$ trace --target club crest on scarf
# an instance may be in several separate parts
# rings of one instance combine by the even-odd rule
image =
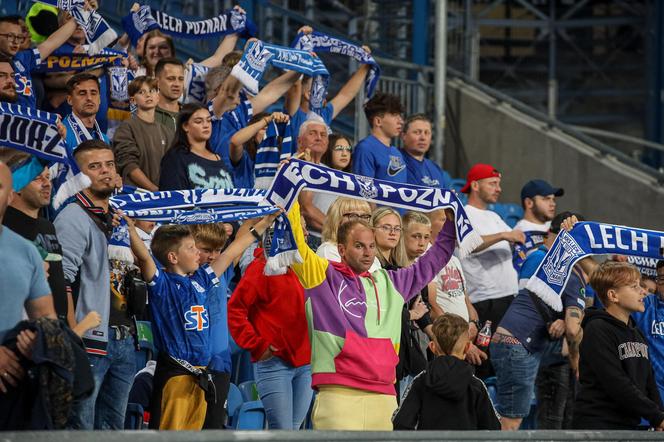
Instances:
[[[374,184],[373,179],[369,177],[363,176],[358,176],[357,180],[359,185],[359,190],[360,194],[363,198],[370,199],[375,199],[378,195],[378,190]]]
[[[563,231],[561,234],[560,240],[543,261],[542,267],[549,281],[556,284],[562,285],[566,278],[565,269],[571,267],[571,262],[583,255],[583,251],[573,238],[568,233]]]

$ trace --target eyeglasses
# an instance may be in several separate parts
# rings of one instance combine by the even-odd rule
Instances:
[[[360,219],[364,221],[368,221],[372,218],[370,214],[349,213],[344,213],[342,216],[347,218],[352,221],[355,220]]]
[[[397,233],[401,233],[403,227],[399,226],[393,226],[385,224],[385,225],[376,226],[376,229],[379,229],[386,233],[390,233],[394,232]]]
[[[352,148],[351,146],[347,146],[337,145],[338,146],[334,146],[332,150],[335,152],[345,151],[350,152],[352,152]]]
[[[0,36],[7,38],[7,39],[20,44],[24,42],[26,39],[26,37],[21,35],[13,34],[0,34]]]

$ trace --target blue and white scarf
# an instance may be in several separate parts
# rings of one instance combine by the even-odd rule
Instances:
[[[291,46],[298,49],[317,52],[326,52],[344,55],[352,58],[362,64],[367,64],[371,65],[369,73],[365,81],[365,93],[367,101],[372,97],[379,79],[381,71],[379,66],[372,55],[360,46],[340,38],[330,36],[320,32],[315,31],[309,34],[299,33]]]
[[[664,232],[592,222],[581,222],[574,225],[573,229],[569,232],[563,230],[559,234],[532,278],[528,281],[526,288],[532,291],[554,310],[559,312],[563,310],[561,295],[568,280],[574,264],[584,257],[592,255],[614,254],[629,255],[644,258],[662,259],[664,255]]]
[[[64,141],[59,135],[57,126],[58,116],[42,111],[7,103],[0,102],[0,145],[29,153],[51,164],[61,164],[71,171],[70,179],[66,184],[72,196],[92,184],[88,177],[81,173],[72,155],[68,150]]]
[[[247,19],[246,15],[235,9],[228,10],[216,17],[198,21],[187,20],[170,15],[158,10],[153,10],[147,5],[142,5],[137,12],[133,12],[122,18],[122,27],[132,40],[132,45],[136,46],[138,39],[145,33],[154,29],[158,29],[165,33],[179,38],[196,39],[219,37],[234,33],[238,33],[247,38],[252,37],[256,34],[257,28],[253,22]]]
[[[84,8],[84,1],[80,0],[32,0],[38,2],[54,6],[61,10],[69,12],[76,21],[83,29],[88,43],[87,50],[88,54],[93,55],[98,54],[118,38],[117,34],[113,29],[97,11],[86,11]]]
[[[113,209],[120,209],[131,218],[178,224],[204,224],[214,222],[227,222],[259,217],[275,212],[278,208],[266,202],[264,190],[246,189],[195,189],[189,190],[150,192],[137,191],[133,193],[116,195],[110,199],[110,204]],[[284,215],[278,218],[266,269],[266,274],[281,274],[292,262],[302,262],[296,247],[290,224]],[[128,236],[122,240],[128,245]]]
[[[185,79],[183,99],[183,103],[189,103],[206,104],[206,90],[205,81],[209,68],[201,64],[195,63],[187,64],[185,71]]]
[[[461,202],[453,191],[444,189],[424,187],[392,182],[348,173],[295,159],[279,170],[266,197],[267,201],[288,210],[296,200],[299,193],[303,189],[345,197],[352,197],[379,204],[409,210],[428,212],[439,209],[452,209],[455,214],[455,225],[461,256],[466,256],[482,243],[482,238],[473,228]]]
[[[295,154],[294,149],[296,146],[292,138],[292,126],[290,122],[282,123],[271,122],[268,126],[263,140],[258,146],[255,159],[254,174],[255,182],[254,187],[258,189],[268,189],[277,172],[278,165],[283,160],[290,158]]]
[[[656,269],[657,263],[659,260],[655,258],[647,258],[635,256],[630,256],[627,258],[627,262],[637,267],[642,275],[650,278],[655,279],[657,275]]]
[[[329,73],[321,60],[310,52],[266,43],[258,40],[251,42],[246,48],[240,62],[233,67],[231,75],[239,79],[247,90],[255,96],[258,92],[258,86],[268,64],[280,69],[295,71],[313,77],[316,87],[312,87],[312,97],[310,101],[312,108],[318,109],[322,107],[327,91],[327,86],[329,82]]]
[[[536,231],[530,231],[526,232],[523,232],[527,240],[523,244],[515,243],[513,249],[513,266],[518,273],[529,254],[543,244],[548,232]]]
[[[105,66],[116,66],[120,65],[123,59],[127,57],[126,53],[107,48],[95,55],[89,55],[86,53],[75,53],[59,50],[54,53],[45,59],[42,59],[41,63],[34,72],[41,72],[46,73],[70,71],[79,71],[92,69]]]
[[[81,191],[80,184],[78,176],[86,176],[77,172],[79,168],[73,169],[70,164],[61,164],[58,168],[53,183],[55,193],[52,204],[54,209],[57,210],[69,199]],[[65,118],[76,140],[77,146],[84,141],[95,139],[79,118],[72,113]],[[95,126],[93,130],[97,133],[96,139],[104,140],[103,133],[95,119]],[[70,156],[73,158],[73,150],[67,149]],[[76,164],[74,160],[72,163]]]

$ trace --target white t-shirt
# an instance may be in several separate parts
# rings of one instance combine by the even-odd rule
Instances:
[[[510,245],[507,241],[501,241],[478,253],[472,253],[467,257],[462,259],[461,263],[465,274],[467,290],[470,300],[474,303],[491,299],[496,299],[517,294],[518,290],[518,277],[512,262],[512,251]],[[474,229],[482,236],[511,231],[510,227],[493,211],[480,209],[467,205],[465,209]]]
[[[454,256],[452,256],[446,266],[434,277],[433,282],[436,287],[436,303],[442,308],[444,312],[456,314],[468,321],[469,317],[468,308],[465,301],[465,292],[466,284],[460,260]]]
[[[525,232],[534,231],[549,232],[548,231],[552,222],[548,221],[543,224],[534,223],[525,219],[520,219],[517,223],[513,229],[518,230]]]
[[[316,252],[317,255],[330,261],[337,262],[341,262],[341,258],[338,251],[337,244],[330,242],[323,242],[318,248]],[[376,256],[372,265],[369,270],[370,273],[382,268],[380,262]]]

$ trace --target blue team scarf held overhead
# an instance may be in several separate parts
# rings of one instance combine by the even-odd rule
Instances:
[[[173,16],[158,10],[153,10],[149,5],[142,5],[137,12],[133,12],[122,18],[122,26],[131,40],[134,47],[142,35],[154,29],[158,29],[164,33],[178,38],[197,39],[220,37],[230,34],[237,33],[247,38],[252,37],[256,34],[257,28],[253,22],[247,19],[246,14],[242,13],[236,9],[230,9],[215,17],[203,20],[188,20]]]
[[[656,270],[657,263],[659,260],[655,258],[647,258],[635,256],[630,256],[627,258],[627,262],[637,267],[642,275],[650,278],[655,279],[657,275]]]
[[[50,5],[62,10],[69,12],[76,21],[83,29],[88,43],[87,50],[88,54],[94,55],[99,53],[112,43],[119,37],[113,29],[97,11],[86,11],[84,8],[84,2],[80,0],[32,0],[38,2]]]
[[[57,123],[58,119],[57,115],[38,110],[12,104],[0,102],[0,145],[29,153],[45,161],[49,164],[62,164],[72,171],[68,185],[72,192],[71,196],[87,187],[91,184],[89,178],[81,172],[58,132]]]
[[[209,68],[201,64],[195,63],[191,63],[186,65],[185,74],[185,78],[183,99],[184,103],[196,103],[202,105],[206,103],[206,90],[205,81]]]
[[[265,201],[265,190],[247,189],[195,189],[189,190],[151,192],[137,191],[132,193],[115,195],[110,200],[110,206],[114,209],[120,209],[131,218],[177,224],[205,224],[213,222],[227,222],[259,217],[275,212],[279,209]],[[280,274],[291,262],[303,262],[296,248],[290,225],[286,217],[282,215],[276,221],[270,254],[266,268],[266,274]],[[128,245],[128,235],[123,240]]]
[[[251,94],[257,95],[259,83],[268,65],[281,69],[295,71],[314,78],[313,82],[317,87],[312,86],[310,103],[313,109],[318,109],[323,106],[329,81],[329,73],[321,60],[310,52],[266,43],[259,40],[254,40],[247,45],[241,59],[233,68],[231,74],[238,79]]]
[[[518,273],[529,254],[543,244],[548,232],[536,231],[526,231],[528,232],[523,232],[527,240],[523,244],[515,243],[513,249],[513,266]]]
[[[371,67],[369,72],[365,81],[365,92],[366,100],[370,99],[373,95],[381,73],[380,67],[372,55],[360,46],[340,38],[330,36],[321,32],[315,31],[313,33],[307,34],[302,33],[298,34],[291,46],[298,49],[317,52],[325,52],[343,55],[350,57],[362,64],[369,64]]]
[[[552,308],[559,312],[563,309],[561,295],[568,280],[573,267],[580,259],[591,255],[618,254],[645,258],[662,259],[664,252],[664,232],[592,222],[578,222],[570,232],[562,230],[547,253],[534,275],[527,283],[526,288],[533,292]]]
[[[127,57],[126,53],[107,48],[95,55],[90,55],[86,53],[74,53],[60,49],[45,59],[42,59],[41,63],[34,72],[46,73],[72,71],[79,71],[108,66],[116,66],[120,65],[123,59]]]
[[[254,187],[258,189],[268,189],[277,172],[280,161],[290,158],[295,154],[294,149],[296,146],[292,139],[292,126],[290,122],[282,123],[270,122],[267,128],[264,139],[258,146],[255,160],[254,173],[255,183]]]
[[[295,202],[300,191],[305,189],[310,191],[326,193],[342,197],[356,198],[382,205],[409,210],[428,212],[439,209],[452,209],[455,215],[455,225],[461,256],[466,256],[482,243],[482,238],[473,228],[461,202],[453,191],[444,189],[432,188],[392,182],[348,173],[295,159],[279,170],[266,197],[267,201],[288,210]]]

